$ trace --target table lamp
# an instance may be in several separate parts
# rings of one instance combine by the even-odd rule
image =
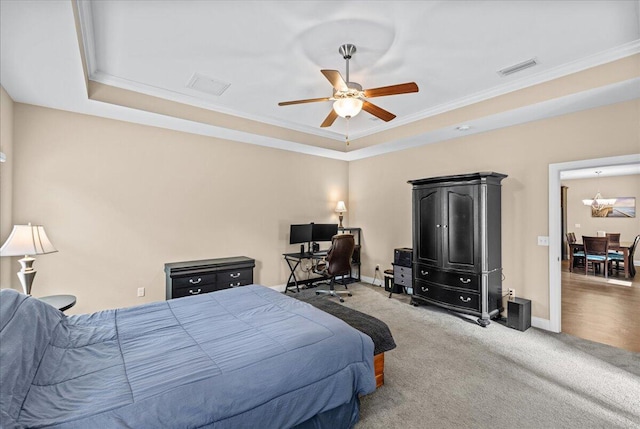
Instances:
[[[346,205],[345,205],[344,201],[338,201],[335,211],[339,213],[339,227],[341,228],[343,227],[342,223],[343,219],[343,213],[347,211]]]
[[[14,225],[13,229],[7,240],[0,249],[0,256],[25,256],[19,260],[22,268],[17,274],[20,280],[25,294],[30,295],[32,283],[35,276],[36,272],[32,265],[35,260],[31,255],[36,255],[57,252],[45,233],[43,226],[39,225]]]

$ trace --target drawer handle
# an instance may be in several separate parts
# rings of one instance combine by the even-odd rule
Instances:
[[[427,275],[430,273],[427,271],[421,270],[421,274],[423,275]]]
[[[196,290],[198,291],[195,291],[192,289],[189,290],[189,293],[192,295],[196,295],[201,293],[203,291],[200,289],[200,288]]]
[[[459,279],[463,284],[467,284],[471,282],[471,279],[469,278],[465,279],[461,277]]]
[[[230,287],[235,287],[240,286],[241,282],[236,282],[238,283],[233,284],[235,283],[230,283]]]
[[[231,272],[230,277],[235,278],[236,278],[240,277],[241,273],[239,272],[234,274],[232,273]]]
[[[203,279],[199,278],[195,281],[193,279],[189,279],[189,283],[194,284],[199,284],[202,280]]]
[[[462,296],[458,297],[460,298],[460,300],[466,303],[470,301],[471,301],[471,297],[467,297],[466,299]]]
[[[428,291],[429,290],[428,287],[421,286],[421,290],[424,292]]]

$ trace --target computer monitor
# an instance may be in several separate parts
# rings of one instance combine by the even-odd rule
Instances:
[[[312,242],[321,242],[332,241],[332,237],[337,234],[338,230],[338,224],[312,224]]]
[[[290,244],[304,243],[308,243],[312,241],[312,224],[292,224],[290,227]]]

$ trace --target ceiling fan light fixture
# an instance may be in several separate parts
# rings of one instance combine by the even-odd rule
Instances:
[[[363,105],[363,101],[358,98],[340,98],[335,101],[333,105],[334,110],[340,117],[347,118],[351,118],[356,116],[361,110]]]

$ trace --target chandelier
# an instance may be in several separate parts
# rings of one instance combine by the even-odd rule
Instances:
[[[582,200],[583,204],[587,206],[591,206],[593,210],[597,212],[600,211],[606,207],[615,204],[616,200],[615,198],[603,198],[599,191],[595,195],[593,199],[586,199]],[[595,171],[598,178],[602,171]]]

